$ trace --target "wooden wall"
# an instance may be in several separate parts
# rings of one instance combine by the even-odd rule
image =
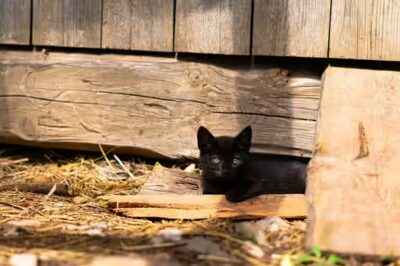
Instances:
[[[114,0],[0,0],[0,43],[45,46],[60,46],[168,52],[180,52],[237,55],[319,57],[384,60],[400,60],[400,1],[386,0]]]
[[[24,45],[30,43],[30,20],[31,0],[0,0],[0,44],[19,44]]]

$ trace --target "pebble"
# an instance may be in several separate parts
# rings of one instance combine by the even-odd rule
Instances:
[[[9,264],[13,266],[37,266],[38,264],[38,259],[37,255],[29,253],[21,253],[23,254],[19,254],[13,255],[10,259]]]
[[[186,247],[188,250],[196,252],[202,254],[213,255],[215,256],[228,257],[228,254],[220,248],[218,244],[211,240],[203,237],[195,237],[188,240]]]
[[[263,250],[257,245],[249,241],[245,241],[243,245],[242,246],[242,250],[244,251],[251,256],[255,257],[256,258],[263,258],[265,254]]]
[[[267,244],[267,240],[265,234],[265,233],[260,227],[256,226],[254,222],[242,222],[235,224],[235,229],[236,233],[237,233],[244,238],[248,239],[260,245],[264,245]]]
[[[182,231],[176,228],[167,228],[159,231],[151,240],[152,243],[157,244],[161,243],[174,241],[178,241],[182,240]]]
[[[262,219],[256,222],[255,221],[256,226],[257,226],[263,230],[269,232],[274,232],[289,228],[290,226],[286,221],[279,217],[275,216],[271,216]]]
[[[239,235],[256,243],[259,245],[268,245],[267,240],[264,232],[274,232],[282,230],[290,227],[290,225],[284,220],[279,217],[275,216],[271,216],[257,221],[246,222],[242,222],[235,224],[235,230]]]

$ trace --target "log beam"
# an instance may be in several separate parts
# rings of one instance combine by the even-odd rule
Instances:
[[[98,143],[108,147],[120,147],[119,152],[127,152],[138,155],[165,158],[197,157],[196,132],[199,125],[205,125],[218,135],[234,135],[247,125],[252,125],[254,131],[253,152],[306,156],[310,156],[314,145],[314,130],[320,90],[320,78],[317,71],[306,71],[268,65],[257,65],[252,67],[247,63],[220,64],[196,61],[182,61],[166,57],[123,55],[103,55],[54,52],[47,53],[24,51],[0,50],[0,141],[6,143],[21,144],[56,148],[90,150],[98,150]]]

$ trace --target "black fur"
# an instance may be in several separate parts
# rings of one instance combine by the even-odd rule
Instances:
[[[304,193],[305,188],[307,163],[299,159],[278,156],[250,154],[252,134],[252,128],[249,126],[242,130],[237,136],[233,137],[226,136],[214,137],[206,128],[201,126],[198,130],[197,136],[200,153],[200,167],[202,170],[203,194],[225,194],[228,201],[237,202],[262,194],[267,193],[273,194],[280,193]]]

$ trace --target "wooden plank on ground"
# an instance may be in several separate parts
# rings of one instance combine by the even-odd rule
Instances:
[[[104,0],[103,4],[102,39],[102,48],[124,49],[139,50],[173,52],[173,42],[174,0]]]
[[[286,218],[303,218],[307,216],[305,199],[304,195],[299,194],[277,195],[263,195],[238,203],[231,203],[226,200],[224,195],[182,195],[171,194],[167,195],[144,195],[122,196],[105,196],[100,198],[108,202],[108,206],[116,212],[130,217],[141,218],[191,219],[224,218],[244,219],[253,218],[258,218],[268,216],[278,216]]]
[[[139,193],[144,195],[157,194],[202,194],[203,191],[201,177],[199,174],[192,173],[188,173],[178,169],[172,169],[160,166],[155,166],[150,175],[141,189]]]
[[[254,55],[290,56],[313,57],[327,57],[328,53],[329,24],[330,14],[330,0],[255,0],[254,7],[253,44],[252,51]]]
[[[97,0],[33,0],[33,14],[32,41],[34,45],[64,46],[71,47],[79,47],[100,48],[101,36],[101,16],[102,2]]]
[[[400,1],[376,0],[334,0],[332,4],[331,33],[330,40],[330,50],[329,57],[334,58],[368,59],[381,60],[400,60]]]
[[[175,52],[182,52],[207,53],[215,54],[246,55],[250,55],[251,7],[251,0],[176,0],[176,7]]]
[[[309,165],[307,192],[310,225],[308,235],[308,245],[314,244],[321,248],[336,252],[390,255],[400,256],[400,202],[399,197],[400,193],[400,137],[398,128],[400,124],[400,110],[398,104],[400,97],[400,72],[330,67],[326,70],[323,85],[321,104],[317,128],[316,151]]]
[[[47,55],[41,53],[2,51],[0,61],[0,142],[15,143],[58,148],[98,150],[99,143],[107,147],[121,147],[117,152],[127,152],[144,156],[177,158],[198,156],[196,133],[199,126],[204,125],[217,135],[235,135],[247,125],[252,125],[254,134],[252,152],[309,156],[314,146],[315,119],[319,102],[320,78],[318,71],[300,69],[299,64],[293,68],[259,65],[250,68],[247,63],[236,62],[223,65],[194,61],[178,61],[173,58],[157,57],[51,53]]]
[[[30,40],[30,32],[31,0],[0,0],[0,44],[29,44]]]

